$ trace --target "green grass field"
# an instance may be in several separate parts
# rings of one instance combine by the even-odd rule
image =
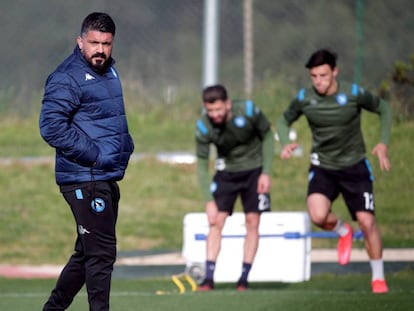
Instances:
[[[217,290],[210,293],[187,293],[180,295],[170,279],[113,279],[111,310],[178,310],[182,311],[205,310],[305,311],[338,310],[378,311],[385,310],[414,310],[414,272],[410,270],[387,273],[390,291],[387,295],[373,295],[370,291],[370,275],[357,273],[345,275],[327,274],[312,276],[311,281],[292,284],[274,283],[252,284],[252,290],[244,293],[235,292],[232,285],[219,284]],[[53,163],[33,165],[4,161],[1,166],[0,183],[0,264],[40,264],[45,263],[64,264],[72,251],[76,230],[70,210],[62,198],[54,181]],[[202,199],[197,183],[195,165],[169,165],[151,158],[130,164],[121,186],[121,199],[117,230],[118,234],[118,247],[119,251],[180,249],[182,245],[182,221],[186,213],[203,211]],[[414,139],[414,121],[394,124],[390,154],[393,168],[389,173],[380,172],[375,158],[368,154],[374,170],[377,217],[386,247],[414,247],[414,210],[412,206],[412,177],[414,173],[412,158],[412,143]],[[194,123],[200,111],[199,103],[188,99],[176,104],[152,106],[144,103],[127,106],[130,128],[136,144],[136,152],[152,154],[165,151],[194,151]],[[298,141],[304,148],[304,156],[283,163],[278,156],[280,148],[276,143],[272,181],[272,210],[277,211],[304,211],[310,138],[306,123],[303,119],[294,126],[298,133]],[[39,136],[37,115],[21,118],[2,115],[0,125],[0,159],[18,159],[24,157],[53,157],[53,151]],[[54,284],[54,280],[0,279],[0,310],[40,310]],[[284,107],[290,95],[273,83],[254,98],[273,122]],[[364,114],[363,125],[368,151],[374,146],[378,137],[378,123],[375,116]],[[87,310],[86,294],[83,290],[76,298],[69,310]],[[344,205],[339,199],[334,206],[335,212],[345,219],[350,220]],[[336,240],[312,240],[312,247],[333,247]],[[363,248],[362,241],[355,241],[355,247]],[[163,295],[156,295],[157,290],[171,293]],[[126,98],[130,103],[134,98]]]
[[[75,237],[75,229],[70,209],[64,201],[54,180],[54,165],[52,161],[48,164],[33,165],[19,163],[1,164],[0,195],[2,199],[0,207],[0,263],[19,264],[64,263],[72,250]],[[203,202],[197,182],[195,165],[173,165],[162,163],[152,158],[129,164],[124,180],[120,182],[121,198],[117,230],[119,250],[180,249],[182,245],[182,221],[186,213],[204,211]],[[379,170],[377,160],[368,153],[374,171],[377,217],[386,247],[414,247],[414,211],[412,207],[412,177],[414,173],[414,165],[412,161],[412,143],[414,139],[414,121],[401,123],[396,123],[393,128],[390,156],[392,163],[392,171],[386,173]],[[135,152],[153,154],[164,151],[194,151],[194,124],[199,112],[196,104],[186,102],[175,106],[130,108],[129,118],[131,130],[136,146]],[[273,211],[305,211],[309,146],[309,133],[305,120],[301,119],[295,127],[298,133],[298,142],[303,146],[304,156],[282,162],[278,156],[280,147],[276,142],[271,194]],[[12,158],[48,156],[53,160],[53,150],[40,138],[38,130],[38,117],[18,118],[3,116],[0,125],[0,158]],[[364,114],[363,123],[368,151],[376,144],[378,134],[378,124],[376,115]],[[274,99],[264,93],[256,100],[269,113],[269,119],[274,120],[280,107],[270,106]],[[334,211],[347,221],[351,220],[341,199],[334,203]],[[326,239],[313,241],[313,247],[333,247],[335,242]],[[363,247],[362,243],[356,243],[356,247]]]
[[[351,310],[366,311],[403,311],[414,310],[414,272],[409,270],[400,272],[387,276],[390,289],[389,294],[371,294],[370,289],[370,276],[365,274],[347,274],[343,275],[325,274],[314,276],[310,281],[298,283],[251,283],[251,290],[241,293],[236,291],[233,284],[217,284],[215,291],[201,293],[189,291],[183,294],[179,294],[177,289],[169,279],[122,280],[118,279],[113,280],[111,295],[111,311],[124,311],[147,310],[154,311],[169,310],[192,311],[226,311],[230,310],[245,311],[272,311],[276,310],[291,311],[319,311],[324,310],[347,311]],[[25,311],[40,310],[54,285],[55,280],[28,280],[0,279],[0,310],[12,310]],[[83,289],[78,295],[68,310],[88,310],[86,293]],[[160,296],[156,291],[164,291]]]

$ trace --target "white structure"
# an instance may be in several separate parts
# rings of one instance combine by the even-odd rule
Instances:
[[[219,0],[204,0],[204,11],[203,34],[203,77],[202,88],[218,83],[219,50]]]
[[[270,212],[262,214],[259,230],[260,240],[256,258],[249,275],[249,282],[299,282],[309,280],[311,275],[310,266],[311,262],[310,257],[311,250],[310,221],[307,212]],[[244,214],[237,212],[227,219],[223,232],[221,251],[217,260],[214,278],[215,282],[237,282],[241,272],[243,253],[243,245],[245,233]],[[209,231],[206,213],[190,213],[184,216],[184,228],[183,232],[184,238],[182,253],[186,263],[186,272],[199,282],[204,276],[204,268],[206,257],[206,238]]]

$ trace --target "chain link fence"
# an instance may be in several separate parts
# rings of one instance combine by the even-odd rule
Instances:
[[[1,79],[0,105],[11,104],[15,107],[33,105],[27,95],[33,92],[41,92],[47,75],[72,51],[83,18],[92,11],[105,11],[112,15],[117,25],[114,55],[126,90],[136,94],[136,99],[155,103],[174,101],[177,97],[188,95],[198,98],[202,85],[203,19],[204,0],[126,0],[119,2],[102,0],[88,1],[74,0],[70,1],[44,1],[5,0],[0,5],[0,13],[4,39],[1,53],[3,72]],[[304,65],[310,53],[319,48],[331,48],[339,54],[339,64],[342,77],[349,80],[357,80],[369,87],[378,89],[382,80],[389,79],[397,60],[408,61],[414,50],[414,41],[410,30],[414,17],[414,2],[407,0],[388,1],[384,0],[252,0],[253,74],[253,89],[257,90],[263,82],[273,79],[281,79],[294,89],[308,81]],[[240,96],[244,94],[244,0],[219,0],[219,60],[218,81],[231,87],[231,93]]]

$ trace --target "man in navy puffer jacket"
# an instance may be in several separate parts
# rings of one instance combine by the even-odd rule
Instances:
[[[115,228],[118,212],[118,204],[120,197],[117,181],[122,180],[134,147],[133,142],[128,130],[121,85],[111,54],[115,32],[115,25],[110,16],[104,13],[91,13],[84,19],[75,50],[47,79],[40,117],[40,132],[45,141],[56,150],[56,162],[55,166],[56,180],[65,199],[70,206],[77,225],[77,237],[75,245],[75,251],[64,268],[43,310],[65,310],[85,283],[91,310],[109,310],[109,300],[111,277],[116,256],[116,239]]]

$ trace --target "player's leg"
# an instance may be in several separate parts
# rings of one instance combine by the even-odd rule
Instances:
[[[243,262],[249,263],[253,263],[254,259],[256,255],[259,242],[259,234],[258,230],[260,222],[260,214],[255,212],[250,212],[245,214],[246,238],[245,236],[244,247]]]
[[[388,292],[388,288],[385,280],[384,269],[384,265],[382,255],[383,251],[382,242],[381,236],[373,214],[365,212],[357,212],[356,215],[359,226],[364,236],[365,247],[370,261],[370,265],[372,274],[372,289],[374,293],[384,293]]]
[[[264,212],[270,211],[270,198],[269,194],[261,194],[257,193],[257,183],[262,170],[259,168],[246,173],[246,185],[241,193],[241,198],[245,215],[246,236],[244,242],[242,272],[237,284],[237,289],[240,291],[248,289],[248,276],[256,255],[259,243],[259,229],[261,213]]]
[[[336,199],[339,194],[339,187],[337,182],[338,172],[317,167],[312,165],[309,171],[309,179],[307,203],[308,211],[312,222],[321,229],[336,232],[339,236],[337,248],[338,254],[338,262],[343,265],[349,263],[351,254],[353,233],[350,225],[345,223],[336,216],[332,211],[332,202]]]
[[[209,226],[209,230],[206,241],[206,257],[208,261],[213,261],[215,262],[220,250],[221,246],[221,233],[226,219],[228,215],[227,213],[219,213],[217,206],[215,201],[211,201],[206,204],[206,213]]]
[[[381,235],[375,219],[375,215],[369,212],[360,211],[356,213],[356,217],[360,228],[363,234],[364,238],[365,246],[370,263],[372,277],[371,278],[372,291],[375,293],[384,293],[388,292],[388,288],[385,279],[383,257],[382,259],[383,249]]]
[[[223,212],[218,210],[214,201],[206,209],[207,216],[209,224],[209,232],[207,237],[206,246],[206,252],[207,260],[215,262],[219,254],[221,247],[221,243],[222,231],[226,220],[229,214],[228,212]]]
[[[258,230],[260,221],[260,213],[254,212],[250,212],[245,214],[246,237],[245,237],[243,249],[243,255],[242,270],[241,275],[237,283],[237,291],[245,291],[248,287],[248,276],[252,267],[257,251],[259,243],[259,234]]]
[[[381,236],[375,218],[375,207],[373,191],[372,175],[367,161],[362,161],[347,170],[348,176],[352,176],[341,184],[343,196],[353,219],[357,221],[360,228],[364,236],[364,240],[367,253],[370,260],[370,264],[372,272],[372,289],[374,293],[384,293],[389,291],[385,281],[382,254],[383,249]]]
[[[222,231],[228,216],[232,214],[234,205],[237,198],[237,191],[234,190],[235,187],[232,183],[232,174],[227,172],[217,172],[214,177],[213,181],[214,187],[211,187],[214,189],[213,196],[215,200],[206,204],[206,212],[209,225],[209,231],[206,242],[206,252],[205,275],[204,279],[198,288],[199,291],[206,291],[214,289],[214,276],[216,261],[221,249],[221,245]]]
[[[388,291],[387,286],[385,280],[384,269],[384,265],[382,257],[383,252],[382,241],[380,233],[373,214],[364,212],[357,212],[356,215],[358,222],[360,228],[363,233],[364,237],[365,246],[370,262],[371,269],[372,273],[372,290],[376,293],[383,293]]]
[[[207,213],[209,221],[209,231],[206,242],[206,255],[207,257],[205,265],[205,278],[199,287],[200,291],[214,289],[214,276],[216,261],[218,256],[221,249],[222,231],[226,220],[228,216],[228,212],[222,212],[217,210],[216,206],[212,212],[213,206]]]
[[[331,210],[331,202],[324,194],[320,193],[313,193],[308,195],[307,200],[307,206],[308,212],[312,222],[321,229],[330,231],[334,229],[338,221],[337,217]]]
[[[369,258],[374,260],[382,258],[382,241],[380,233],[373,214],[364,212],[357,212],[356,217],[360,228],[364,236],[364,240],[367,253]]]

